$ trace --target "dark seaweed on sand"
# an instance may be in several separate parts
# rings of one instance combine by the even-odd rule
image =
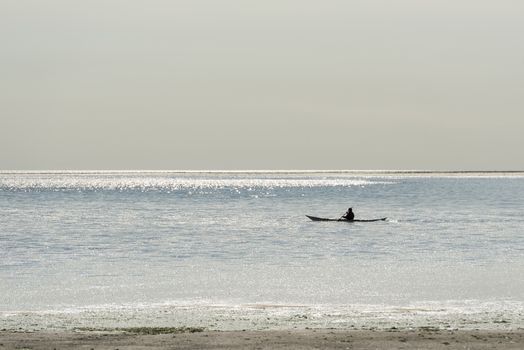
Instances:
[[[75,328],[75,330],[80,331],[106,332],[122,332],[143,335],[171,334],[186,333],[193,333],[202,332],[206,329],[202,327],[137,327],[115,328],[92,328],[89,327],[85,328]]]

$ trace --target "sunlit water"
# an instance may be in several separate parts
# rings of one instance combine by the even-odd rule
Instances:
[[[486,174],[420,175],[345,173],[263,173],[75,172],[71,173],[0,173],[0,328],[24,328],[121,327],[143,325],[174,326],[202,326],[212,329],[254,329],[302,327],[408,327],[425,325],[464,328],[518,328],[524,326],[524,175],[498,176]],[[351,205],[358,218],[388,217],[388,221],[371,223],[311,222],[304,215],[338,217]]]

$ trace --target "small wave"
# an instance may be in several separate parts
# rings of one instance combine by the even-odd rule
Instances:
[[[440,301],[416,303],[402,306],[396,305],[353,304],[349,305],[317,305],[278,303],[271,302],[248,304],[215,303],[208,301],[195,301],[155,303],[117,304],[96,305],[80,307],[66,307],[52,310],[32,311],[16,311],[0,312],[4,325],[8,329],[65,329],[79,327],[100,327],[105,328],[142,326],[146,325],[161,326],[169,325],[180,326],[194,325],[217,330],[261,329],[320,328],[388,329],[392,327],[403,329],[423,328],[428,327],[440,329],[518,329],[522,327],[522,314],[524,310],[522,302],[512,301],[491,301],[470,300],[468,301]]]

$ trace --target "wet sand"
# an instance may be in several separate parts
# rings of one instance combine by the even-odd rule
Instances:
[[[468,330],[439,330],[425,329],[403,330],[353,330],[307,329],[305,330],[239,331],[211,331],[157,334],[150,334],[108,331],[68,331],[52,332],[48,331],[26,332],[0,331],[0,349],[152,349],[174,348],[179,349],[524,349],[524,330],[504,331]]]

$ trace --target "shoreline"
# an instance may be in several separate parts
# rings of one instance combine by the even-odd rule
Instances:
[[[289,329],[324,329],[357,331],[374,330],[383,331],[393,329],[404,331],[416,329],[458,330],[463,331],[515,331],[524,329],[524,305],[520,302],[506,300],[490,301],[472,300],[468,301],[411,303],[406,305],[363,304],[337,305],[314,305],[259,303],[252,304],[178,303],[100,305],[56,308],[47,310],[0,311],[0,330],[9,331],[43,332],[92,331],[113,331],[144,328],[149,329],[185,329],[189,326],[210,331],[275,331]]]
[[[203,330],[189,327],[190,328],[166,328],[158,334],[148,334],[148,328],[137,328],[126,331],[120,330],[88,330],[36,331],[32,332],[24,331],[0,330],[0,349],[18,349],[22,348],[39,349],[75,349],[79,348],[94,349],[161,349],[165,348],[188,349],[355,349],[470,349],[524,349],[524,329],[510,330],[445,330],[428,327],[400,330],[394,327],[381,330],[361,330],[321,328],[317,329],[223,331]]]

